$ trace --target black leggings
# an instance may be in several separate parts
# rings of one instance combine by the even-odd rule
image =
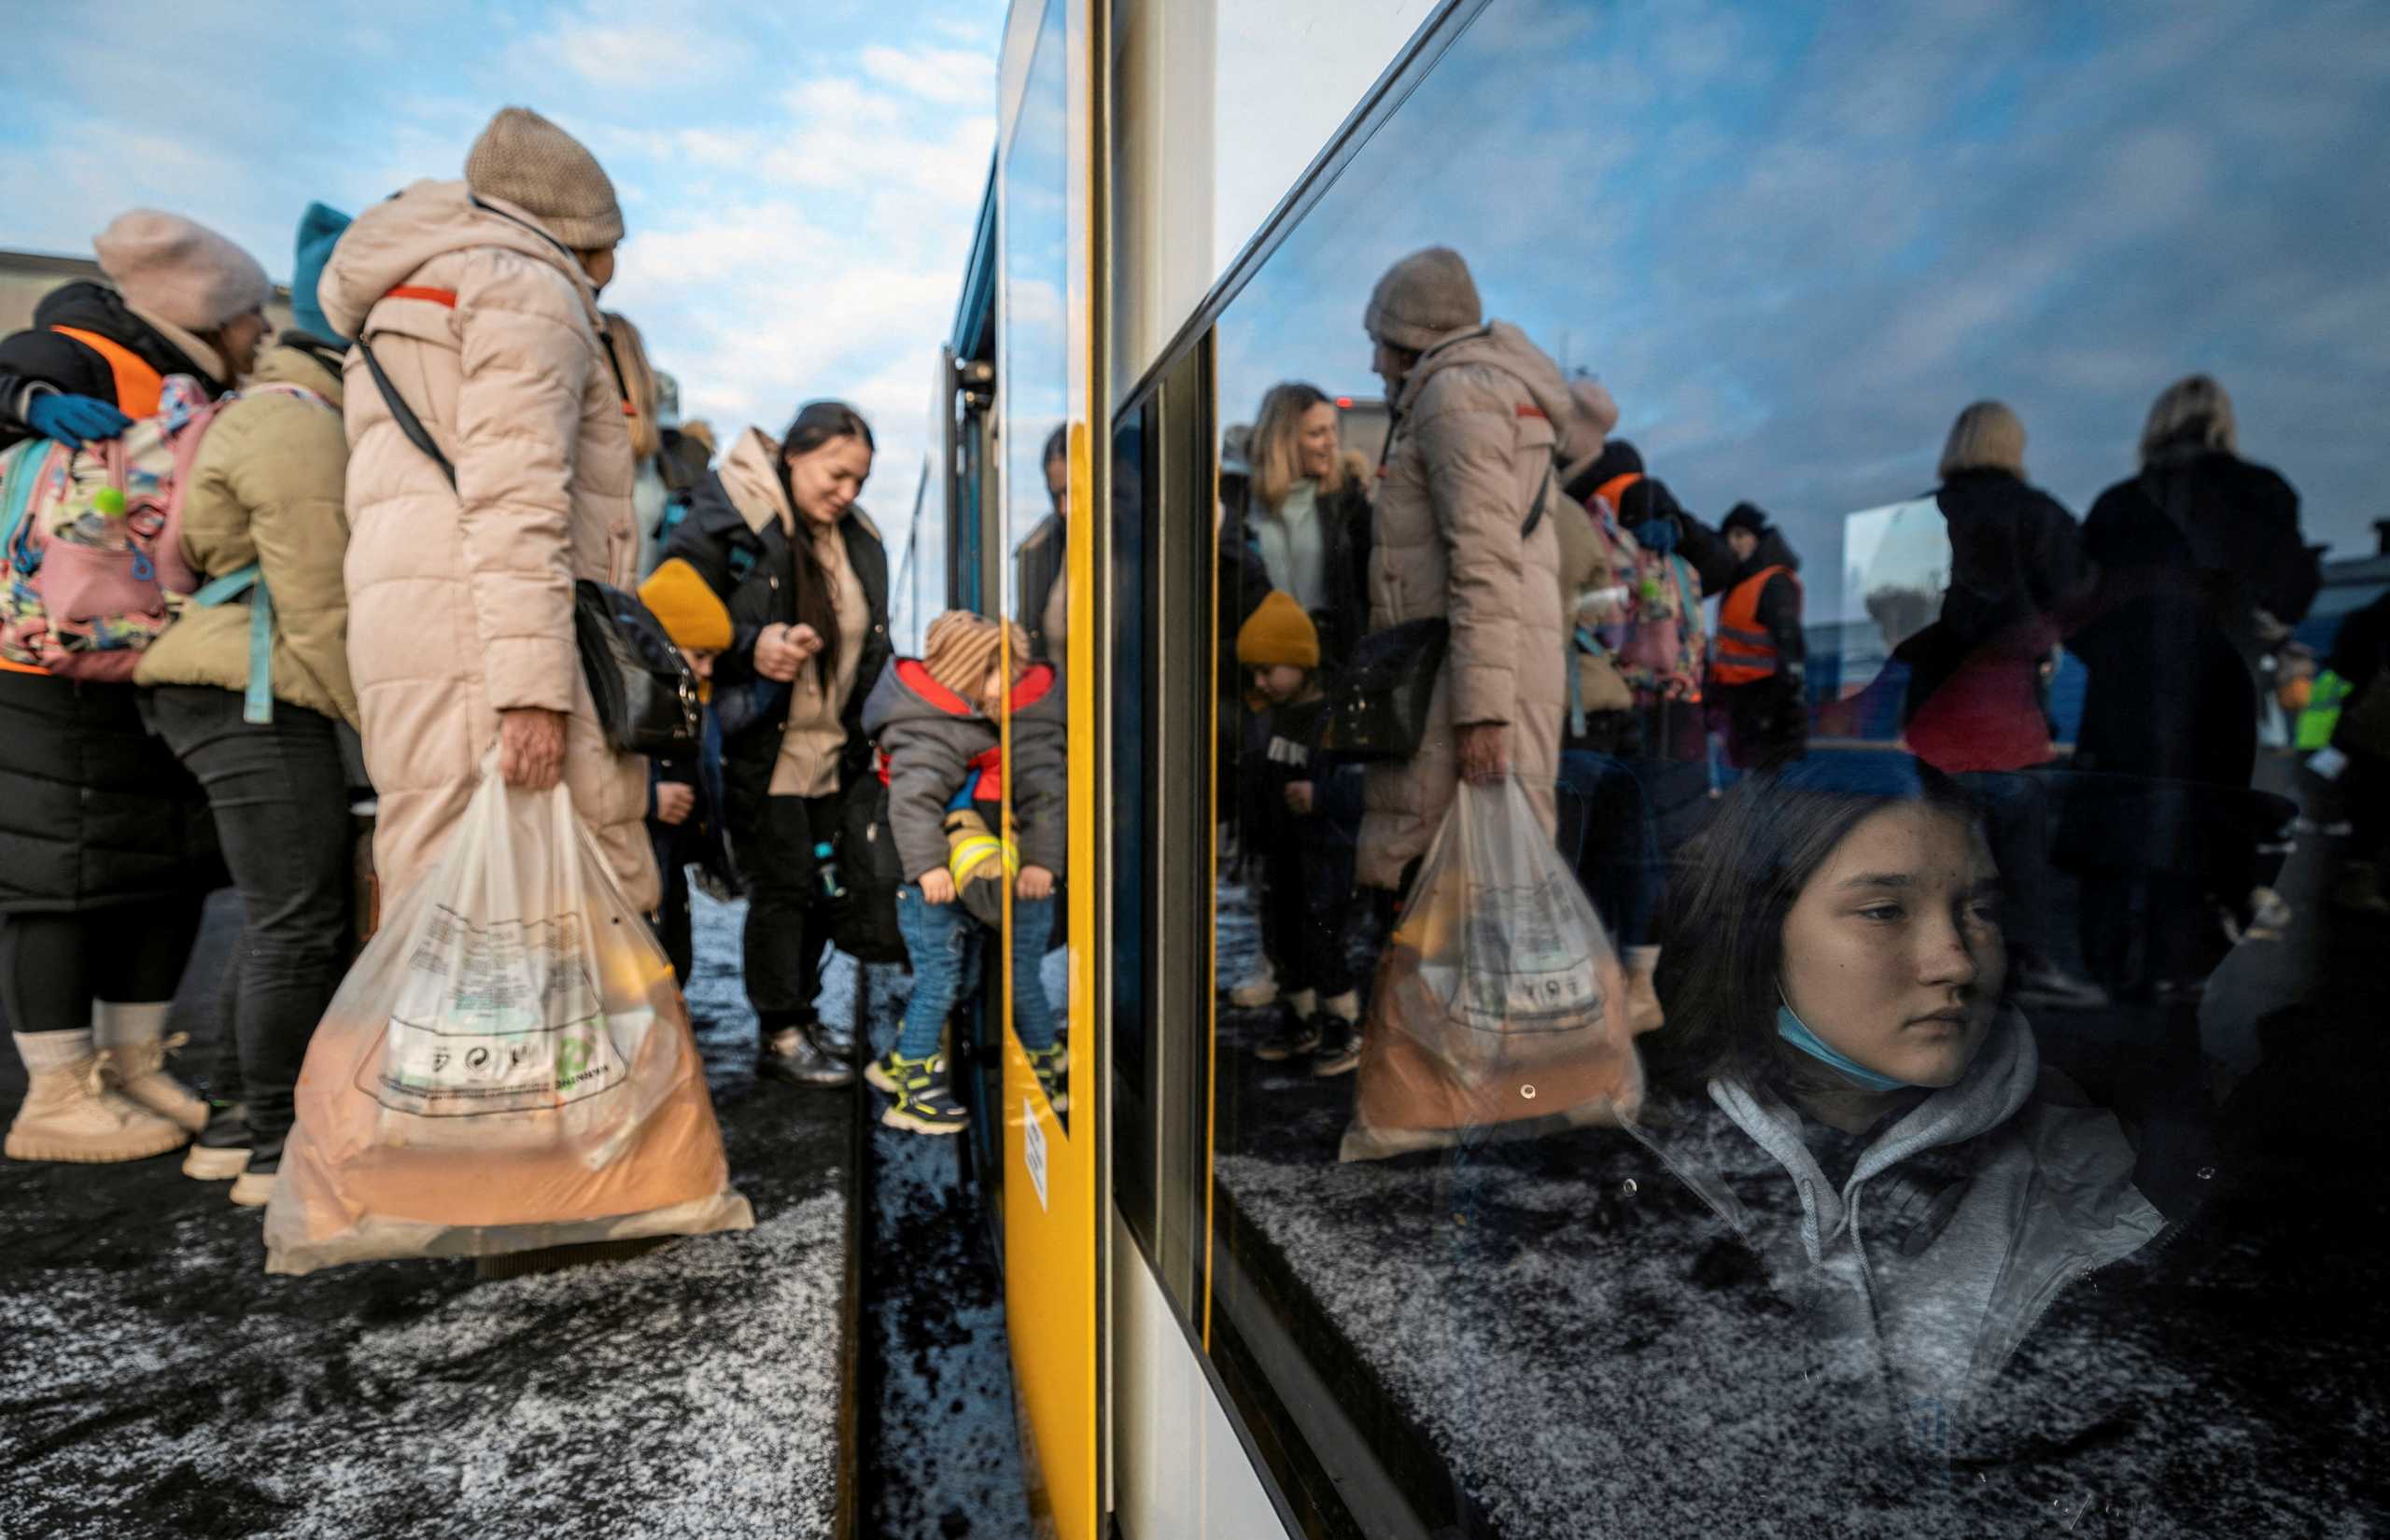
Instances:
[[[0,916],[0,1008],[9,1030],[29,1033],[90,1029],[95,998],[119,1004],[169,1001],[176,993],[199,927],[204,897],[193,895],[77,912],[16,913]]]

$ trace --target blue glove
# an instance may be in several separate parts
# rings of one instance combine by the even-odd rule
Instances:
[[[1679,543],[1680,532],[1676,519],[1672,516],[1660,516],[1649,521],[1630,531],[1638,542],[1646,550],[1664,554],[1672,553]]]
[[[25,413],[28,424],[39,434],[72,448],[81,449],[88,441],[116,438],[131,426],[132,419],[111,403],[86,396],[40,392]]]

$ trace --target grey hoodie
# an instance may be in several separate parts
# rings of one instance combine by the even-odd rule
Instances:
[[[1732,1081],[1710,1081],[1708,1096],[1733,1127],[1633,1130],[1759,1253],[1778,1293],[1806,1307],[1827,1330],[1838,1372],[1854,1379],[1881,1378],[1892,1409],[1922,1442],[1938,1445],[2068,1284],[2147,1245],[2165,1225],[2157,1209],[2132,1186],[2134,1153],[2114,1113],[2092,1106],[2064,1076],[2042,1070],[2028,1025],[2013,1010],[2000,1017],[1975,1063],[1957,1085],[1933,1093],[1873,1141],[1838,1190],[1828,1182],[1805,1140],[1800,1114],[1772,1093]],[[1772,1187],[1789,1176],[1798,1202],[1754,1207],[1735,1193]]]
[[[948,862],[944,819],[948,805],[971,774],[975,763],[993,768],[1000,741],[996,723],[935,681],[918,659],[895,658],[884,668],[865,702],[862,727],[887,757],[891,824],[907,879],[913,880]],[[1061,875],[1067,847],[1064,695],[1060,669],[1049,664],[1033,665],[1014,687],[1012,715],[1013,807],[1021,861]],[[982,788],[990,791],[1001,784],[1001,775],[991,774]]]

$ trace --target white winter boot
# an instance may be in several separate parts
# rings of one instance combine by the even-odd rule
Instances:
[[[15,1034],[29,1073],[29,1090],[5,1139],[5,1155],[17,1160],[104,1163],[144,1159],[179,1148],[190,1136],[182,1127],[108,1087],[87,1031]]]
[[[127,1098],[195,1134],[205,1127],[210,1113],[207,1102],[164,1071],[167,1056],[188,1044],[188,1034],[164,1035],[170,1003],[94,1002],[93,1031],[102,1075]],[[232,1031],[233,1024],[226,1022],[221,1029]]]

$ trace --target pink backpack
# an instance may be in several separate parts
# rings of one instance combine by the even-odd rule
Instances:
[[[180,374],[164,380],[158,414],[136,421],[120,437],[75,450],[43,438],[29,439],[0,453],[0,657],[67,679],[105,682],[129,682],[143,652],[173,619],[175,601],[201,588],[183,553],[180,534],[191,469],[209,426],[236,394],[211,402],[197,381]],[[207,585],[222,596],[203,595],[201,602],[215,602],[257,585],[253,567]],[[312,391],[279,384],[257,387],[301,395],[330,407]]]

